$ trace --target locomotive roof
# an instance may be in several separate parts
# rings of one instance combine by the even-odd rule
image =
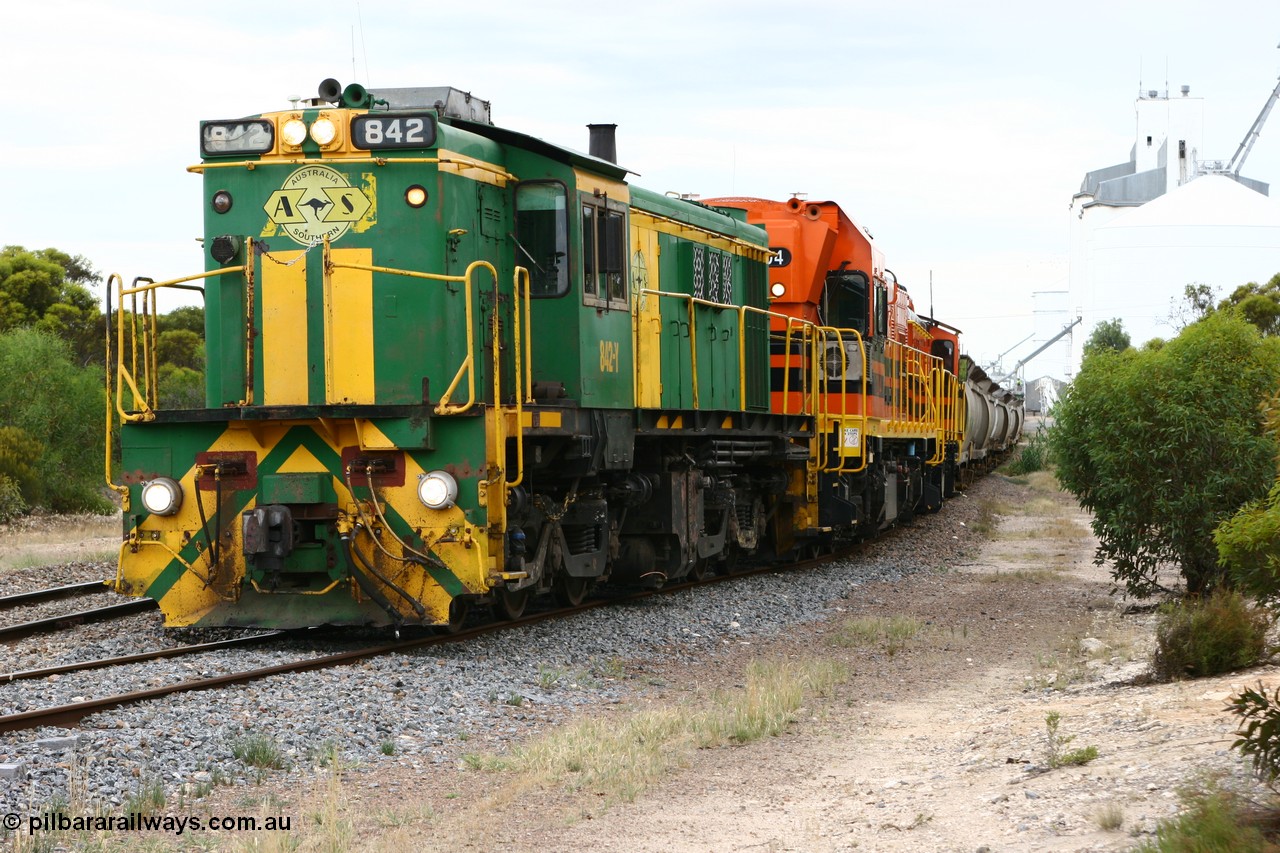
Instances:
[[[625,180],[628,174],[639,174],[607,160],[551,143],[536,137],[490,124],[449,117],[448,123],[490,139],[499,143],[515,146],[570,165],[583,167],[616,180]]]
[[[426,108],[437,110],[442,116],[465,119],[487,124],[491,123],[490,102],[474,97],[470,93],[451,87],[416,87],[369,90],[372,98],[386,102],[387,108],[391,110],[401,110]]]

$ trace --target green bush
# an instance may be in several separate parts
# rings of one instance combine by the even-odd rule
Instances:
[[[1221,790],[1213,789],[1184,795],[1186,810],[1177,817],[1160,823],[1155,840],[1146,842],[1137,848],[1135,853],[1212,853],[1217,850],[1226,853],[1276,853],[1280,848],[1268,841],[1260,829],[1250,823],[1239,798]]]
[[[1111,566],[1112,578],[1130,595],[1142,598],[1165,589],[1158,574],[1163,565],[1176,564],[1190,593],[1208,593],[1226,578],[1212,535],[1216,527],[1248,502],[1261,499],[1275,478],[1276,438],[1265,430],[1261,407],[1280,384],[1280,338],[1263,338],[1256,328],[1232,313],[1217,312],[1187,328],[1161,348],[1123,351],[1101,349],[1086,357],[1081,370],[1054,410],[1055,422],[1049,437],[1058,481],[1094,514],[1093,528],[1098,537],[1097,561]]]
[[[16,482],[6,474],[0,474],[0,523],[5,523],[23,514],[29,509]]]
[[[1257,664],[1268,654],[1266,635],[1272,620],[1268,612],[1249,603],[1237,592],[1218,589],[1206,599],[1193,599],[1164,605],[1160,611],[1156,632],[1156,647],[1152,660],[1152,672],[1157,679],[1169,681],[1187,677],[1204,677],[1240,669]]]
[[[68,344],[51,334],[32,329],[19,329],[0,334],[0,422],[21,432],[26,438],[18,437],[15,441],[24,442],[23,460],[35,473],[30,481],[12,474],[29,506],[43,506],[56,512],[110,511],[111,505],[103,495],[104,419],[105,401],[101,368],[82,368],[73,363]],[[38,438],[39,445],[29,443]]]
[[[1280,687],[1269,698],[1261,682],[1257,690],[1247,688],[1233,700],[1229,708],[1241,721],[1237,733],[1239,737],[1231,746],[1245,756],[1251,758],[1258,777],[1271,786],[1280,775]]]
[[[1005,471],[1010,475],[1019,476],[1043,470],[1050,465],[1048,433],[1041,427],[1024,443],[1019,454],[1005,466]]]
[[[35,463],[42,457],[45,449],[43,444],[33,438],[25,431],[17,427],[6,426],[0,428],[0,476],[6,479],[19,494],[27,505],[40,503],[43,496],[43,490]]]

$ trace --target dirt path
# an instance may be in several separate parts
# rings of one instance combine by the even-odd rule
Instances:
[[[1094,544],[1084,515],[1064,498],[1005,483],[991,500],[1007,514],[974,564],[866,591],[848,606],[848,615],[910,615],[927,627],[892,655],[882,648],[845,651],[854,673],[835,698],[803,715],[785,735],[738,748],[700,751],[690,765],[630,804],[597,809],[589,792],[529,790],[503,799],[504,810],[486,822],[452,819],[444,802],[425,838],[409,831],[437,849],[497,849],[555,851],[1093,851],[1129,849],[1179,808],[1178,788],[1204,774],[1223,774],[1233,786],[1252,784],[1237,754],[1228,751],[1234,722],[1221,711],[1227,698],[1247,683],[1280,681],[1272,667],[1222,678],[1167,685],[1134,685],[1150,650],[1152,616],[1123,616],[1104,571],[1091,563]],[[712,685],[732,682],[752,655],[807,655],[824,648],[838,620],[774,646],[684,673],[678,684]],[[1099,756],[1085,766],[1050,769],[1049,713],[1059,714],[1059,753],[1093,745]],[[481,803],[493,780],[475,773]],[[674,690],[668,702],[686,701]]]

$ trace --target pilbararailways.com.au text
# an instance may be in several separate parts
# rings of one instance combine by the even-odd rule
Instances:
[[[148,815],[135,812],[124,815],[108,816],[104,815],[70,816],[63,814],[44,814],[25,818],[27,834],[34,835],[39,832],[72,831],[144,832],[164,832],[180,836],[187,832],[216,831],[290,831],[292,820],[289,816],[264,817],[248,816],[212,816],[208,817]],[[3,815],[2,823],[5,830],[16,831],[23,825],[24,819],[15,812]]]

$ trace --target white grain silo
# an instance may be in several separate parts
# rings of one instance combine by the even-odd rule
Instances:
[[[1079,367],[1083,345],[1097,323],[1119,317],[1135,346],[1156,337],[1171,338],[1178,331],[1177,309],[1181,308],[1186,284],[1208,284],[1221,296],[1248,281],[1264,282],[1280,271],[1280,204],[1268,197],[1268,184],[1239,175],[1239,166],[1249,151],[1244,142],[1231,163],[1202,160],[1203,100],[1191,97],[1185,85],[1175,98],[1153,90],[1144,92],[1136,101],[1136,140],[1128,162],[1088,173],[1071,205],[1071,298],[1084,320],[1073,346],[1073,364]],[[1251,146],[1280,90],[1279,84],[1245,140]]]

